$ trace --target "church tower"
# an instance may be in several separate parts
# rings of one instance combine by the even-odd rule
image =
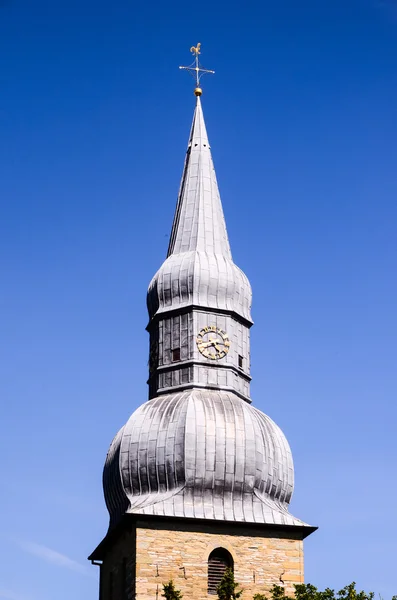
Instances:
[[[267,592],[274,584],[284,586],[287,593],[293,591],[293,584],[303,582],[303,539],[315,530],[288,512],[294,481],[292,456],[287,440],[278,426],[267,416],[250,404],[250,368],[251,286],[246,276],[233,261],[201,104],[201,89],[196,86],[196,104],[166,260],[152,279],[147,294],[150,342],[149,371],[149,399],[138,408],[113,440],[105,463],[103,480],[105,499],[111,517],[108,533],[89,558],[100,567],[100,600],[161,600],[162,585],[171,579],[187,600],[203,600],[216,596],[216,588],[226,568],[234,569],[236,579],[244,589],[243,599],[251,600],[254,594]],[[198,45],[195,64],[198,70]]]

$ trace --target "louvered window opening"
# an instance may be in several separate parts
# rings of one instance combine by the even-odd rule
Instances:
[[[217,588],[221,581],[225,573],[226,569],[232,567],[232,561],[231,557],[229,558],[227,551],[214,551],[210,556],[208,562],[208,594],[213,595],[217,595]]]

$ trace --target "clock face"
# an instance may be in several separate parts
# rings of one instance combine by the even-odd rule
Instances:
[[[214,326],[206,326],[200,330],[200,331],[197,335],[196,341],[198,349],[204,357],[214,360],[218,360],[226,356],[229,350],[231,342],[226,332],[218,327]]]

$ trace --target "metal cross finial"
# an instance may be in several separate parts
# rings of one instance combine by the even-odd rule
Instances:
[[[215,71],[201,68],[199,60],[199,56],[201,52],[201,43],[198,43],[196,47],[192,46],[189,51],[194,55],[194,60],[192,64],[188,66],[180,66],[179,68],[187,71],[192,74],[196,81],[195,95],[200,96],[202,92],[200,87],[200,83],[201,77],[205,74],[214,74]]]

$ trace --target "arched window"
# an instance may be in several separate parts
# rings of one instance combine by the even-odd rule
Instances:
[[[231,555],[225,548],[216,548],[210,553],[208,560],[208,594],[216,595],[216,590],[224,575],[227,568],[233,569],[234,563]]]

